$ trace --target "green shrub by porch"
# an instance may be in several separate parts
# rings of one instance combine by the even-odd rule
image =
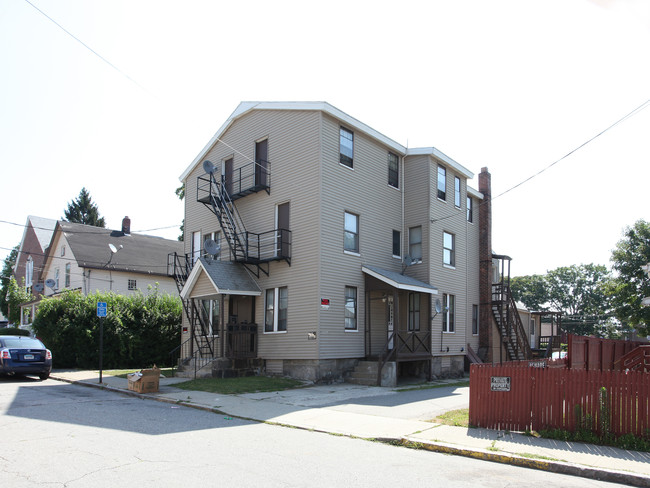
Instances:
[[[118,295],[111,292],[96,293],[85,296],[75,292],[68,292],[54,298],[44,298],[40,303],[32,327],[34,332],[53,353],[54,368],[69,368],[98,369],[100,320],[97,316],[97,302],[106,302],[108,310],[103,326],[103,368],[143,368],[156,364],[161,367],[169,362],[169,351],[179,344],[182,307],[179,296],[160,294],[157,290],[148,295],[137,293],[130,296]]]

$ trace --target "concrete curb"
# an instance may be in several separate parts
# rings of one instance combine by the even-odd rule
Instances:
[[[435,452],[462,456],[477,459],[556,473],[581,477],[601,481],[616,483],[645,488],[650,487],[650,477],[638,474],[572,464],[567,462],[535,459],[528,458],[509,453],[501,453],[475,448],[464,448],[444,443],[418,440],[402,437],[401,442],[407,447],[415,447]]]
[[[565,462],[527,458],[512,453],[498,452],[475,448],[466,448],[442,442],[435,442],[411,438],[404,436],[400,438],[373,438],[373,440],[389,443],[400,443],[406,447],[424,449],[429,451],[472,458],[487,461],[568,475],[644,488],[650,487],[650,477],[639,474],[580,465]],[[50,379],[109,391],[143,399],[153,400],[164,403],[192,408],[212,413],[221,414],[226,414],[216,408],[189,402],[141,393],[97,383],[73,380],[51,375]],[[245,420],[312,431],[321,433],[332,434],[328,431],[319,429],[309,429],[284,423],[263,421],[257,419],[228,414],[228,416]],[[347,434],[342,434],[348,437],[360,438]]]

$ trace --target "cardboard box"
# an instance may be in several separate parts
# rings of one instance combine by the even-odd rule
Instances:
[[[159,391],[159,387],[160,369],[155,366],[150,369],[144,369],[139,372],[133,373],[127,375],[128,381],[128,390],[134,391],[140,393],[150,393]]]

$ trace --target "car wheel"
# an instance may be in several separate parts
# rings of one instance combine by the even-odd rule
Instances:
[[[38,375],[41,380],[45,380],[49,378],[50,374],[51,373],[42,373]]]

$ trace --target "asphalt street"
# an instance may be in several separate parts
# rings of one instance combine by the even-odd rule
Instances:
[[[217,413],[189,408],[182,405],[151,401],[118,393],[50,380],[16,379],[0,379],[0,431],[4,440],[0,461],[0,477],[4,486],[21,487],[113,487],[118,486],[167,487],[196,484],[204,486],[327,487],[338,485],[347,487],[370,486],[519,487],[611,487],[619,485],[465,458],[394,446],[382,443],[243,420]]]

